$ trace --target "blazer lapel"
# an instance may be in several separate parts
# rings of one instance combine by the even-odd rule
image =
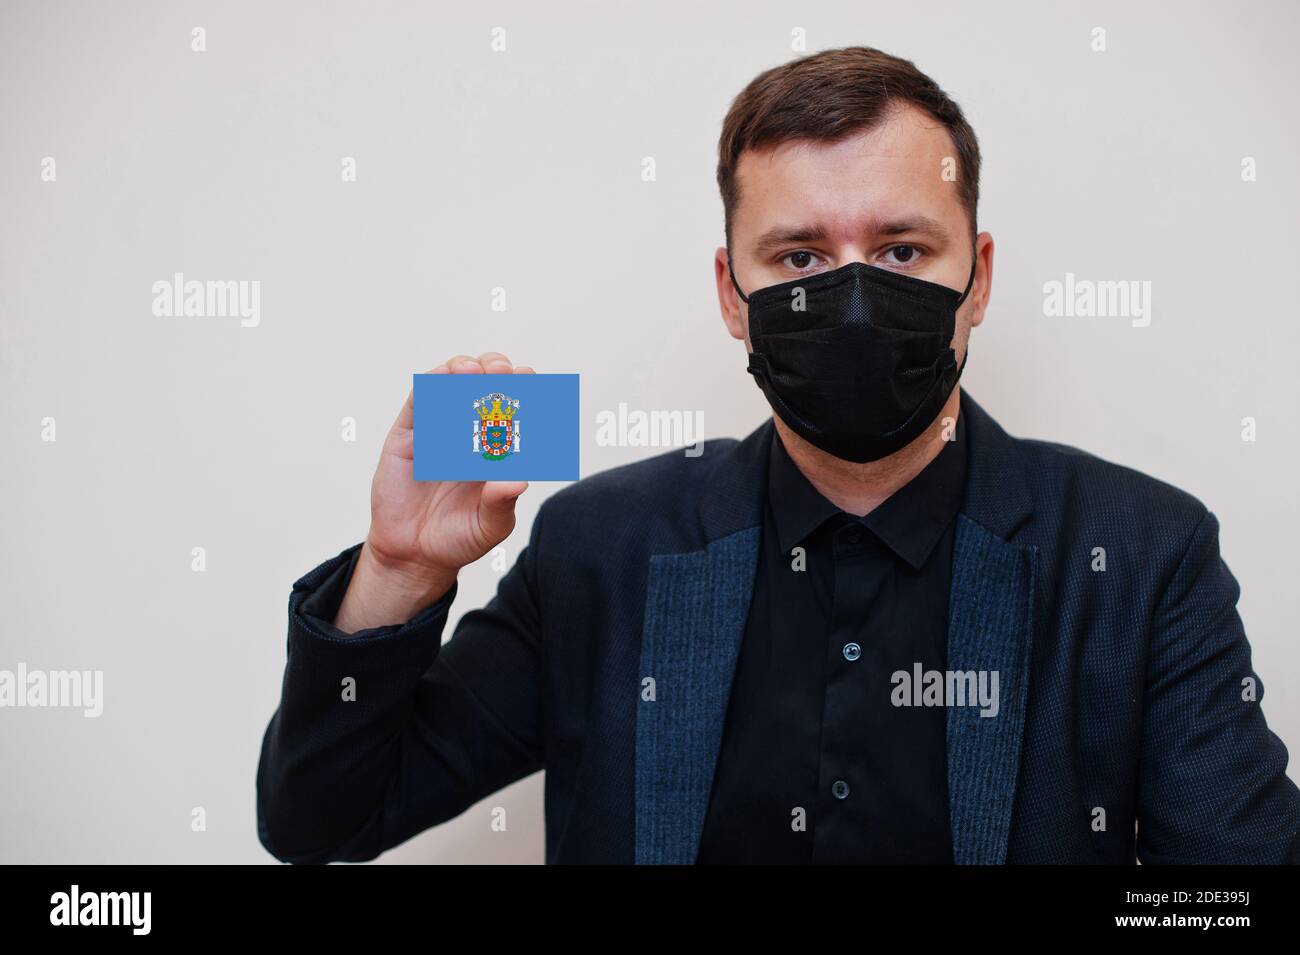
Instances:
[[[712,543],[704,552],[655,556],[651,561],[640,672],[643,689],[647,679],[653,680],[654,700],[645,699],[645,689],[636,715],[636,857],[638,863],[693,863],[704,822],[737,655],[746,622],[761,531],[756,526]]]
[[[947,716],[947,754],[950,820],[956,864],[1000,864],[1006,861],[1025,721],[1037,573],[1037,548],[1009,543],[1007,539],[1032,511],[1032,501],[1013,441],[964,391],[960,420],[968,427],[970,458],[965,499],[956,527],[950,600],[947,667],[950,672],[973,673],[991,689],[993,674],[997,675],[996,711],[976,705],[949,706]]]
[[[996,706],[949,705],[947,716],[947,747],[950,819],[955,863],[962,864],[999,864],[1005,861],[1024,725],[1035,574],[1034,553],[1007,544],[963,515],[959,515],[954,550],[948,642],[948,671],[958,673],[975,673],[980,686],[993,688],[992,677],[996,674]]]
[[[724,449],[700,506],[704,547],[686,552],[654,555],[650,560],[640,661],[641,696],[637,708],[635,786],[636,862],[640,864],[693,864],[705,819],[735,666],[753,591],[761,533],[761,504],[766,485],[766,463],[773,428],[770,419],[739,444]]]

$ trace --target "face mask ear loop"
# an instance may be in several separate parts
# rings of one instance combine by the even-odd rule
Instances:
[[[750,300],[743,292],[739,286],[735,276],[730,252],[728,250],[728,269],[733,286],[741,300],[748,305]]]
[[[976,270],[977,258],[974,249],[971,269],[966,286],[957,303],[956,308],[960,308],[969,294],[972,288]]]

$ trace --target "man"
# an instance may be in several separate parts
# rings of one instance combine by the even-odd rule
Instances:
[[[544,767],[548,862],[1297,862],[1300,794],[1285,774],[1286,748],[1267,728],[1236,603],[1239,587],[1218,554],[1216,517],[1179,489],[1065,446],[1011,438],[956,384],[991,293],[994,241],[976,229],[979,146],[959,108],[910,62],[860,47],[813,55],[759,75],[736,99],[723,125],[718,168],[728,239],[714,260],[722,316],[776,414],[744,440],[711,441],[700,458],[673,452],[584,479],[544,502],[522,553],[487,607],[465,613],[451,641],[439,645],[460,570],[510,534],[521,483],[415,483],[410,398],[388,436],[374,480],[369,535],[294,584],[282,700],[265,736],[258,776],[258,828],[264,846],[281,861],[365,860],[461,812],[491,792]],[[498,353],[452,358],[433,373],[528,373]],[[340,702],[345,678],[356,683],[357,702]]]

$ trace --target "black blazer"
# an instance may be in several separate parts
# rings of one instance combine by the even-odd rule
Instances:
[[[699,458],[675,451],[589,477],[554,494],[540,509],[526,547],[486,607],[465,613],[448,644],[439,643],[455,590],[402,627],[378,628],[345,638],[328,627],[359,545],[348,548],[295,582],[289,605],[288,655],[280,703],[264,736],[257,778],[257,819],[261,843],[283,862],[365,861],[544,767],[547,862],[688,863],[695,858],[757,561],[768,448],[775,429],[769,420],[743,440],[709,441]],[[957,863],[1300,862],[1300,794],[1285,774],[1287,750],[1264,722],[1261,687],[1235,605],[1240,588],[1219,556],[1216,518],[1196,499],[1167,484],[1069,447],[1010,437],[964,392],[971,464],[954,547],[948,654],[950,672],[999,674],[998,715],[984,718],[972,705],[947,708],[949,807]],[[356,702],[344,702],[342,683],[355,679]]]

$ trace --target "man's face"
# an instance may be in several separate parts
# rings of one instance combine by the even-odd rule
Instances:
[[[792,141],[767,149],[742,153],[737,165],[739,202],[732,219],[732,248],[736,281],[748,297],[757,289],[840,267],[855,261],[899,272],[962,291],[971,269],[970,223],[953,177],[959,176],[953,144],[946,130],[929,116],[912,106],[899,106],[874,128],[833,143]],[[992,238],[983,232],[976,243],[980,260],[971,294],[958,312],[953,347],[959,362],[964,359],[970,328],[982,321],[992,270]],[[750,348],[747,305],[735,294],[728,273],[725,247],[715,253],[715,273],[724,320],[730,333]]]

